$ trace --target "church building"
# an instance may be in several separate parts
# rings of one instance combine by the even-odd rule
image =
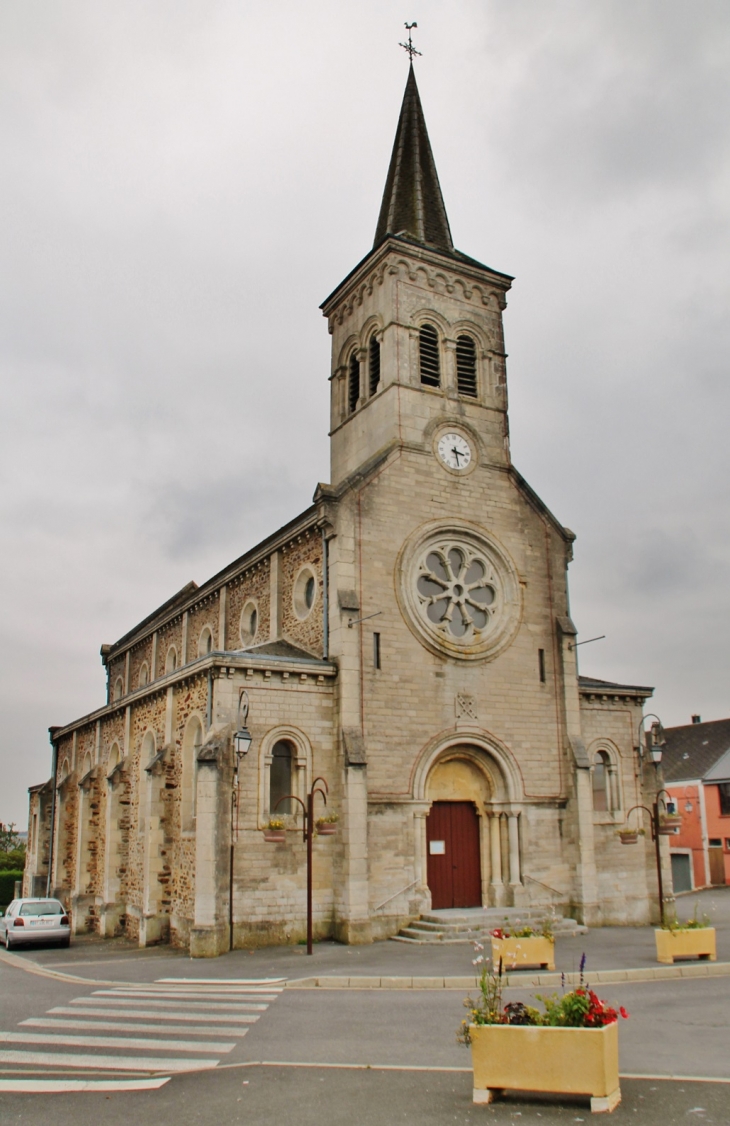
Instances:
[[[314,935],[357,944],[391,936],[424,912],[447,907],[554,907],[590,924],[644,924],[658,915],[654,849],[649,837],[626,849],[617,834],[632,806],[651,803],[657,782],[638,747],[644,704],[653,689],[579,677],[566,578],[575,540],[513,466],[510,455],[503,313],[512,278],[455,250],[414,75],[410,68],[372,249],[321,304],[331,337],[331,481],[317,486],[310,508],[200,586],[192,582],[101,652],[108,683],[106,702],[90,715],[51,729],[52,778],[30,790],[30,836],[24,894],[57,895],[71,913],[73,930],[126,935],[143,945],[166,941],[207,957],[237,947],[300,941],[306,932],[306,851],[301,806],[318,778],[315,817],[325,818],[312,842]]]

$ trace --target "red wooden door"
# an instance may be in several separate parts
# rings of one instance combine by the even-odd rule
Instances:
[[[481,878],[478,818],[473,804],[469,802],[434,802],[427,819],[427,877],[432,896],[432,909],[481,906]]]

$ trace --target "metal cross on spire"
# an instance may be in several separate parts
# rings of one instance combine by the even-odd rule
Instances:
[[[398,43],[408,54],[412,65],[412,63],[414,54],[420,56],[423,54],[415,48],[412,43],[411,32],[412,28],[417,28],[417,22],[409,23],[406,22],[404,25],[408,33],[408,43]]]

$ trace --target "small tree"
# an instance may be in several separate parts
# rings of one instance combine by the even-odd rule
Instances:
[[[15,823],[4,824],[0,822],[0,853],[7,853],[25,849],[19,834],[15,828]]]

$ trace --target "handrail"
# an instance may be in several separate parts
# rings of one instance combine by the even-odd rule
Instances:
[[[537,884],[562,899],[566,898],[564,894],[560,892],[548,885],[523,872],[523,878]]]
[[[410,884],[390,896],[380,904],[373,909],[375,911],[379,910],[393,899],[407,891],[418,883],[418,879],[414,879]]]

